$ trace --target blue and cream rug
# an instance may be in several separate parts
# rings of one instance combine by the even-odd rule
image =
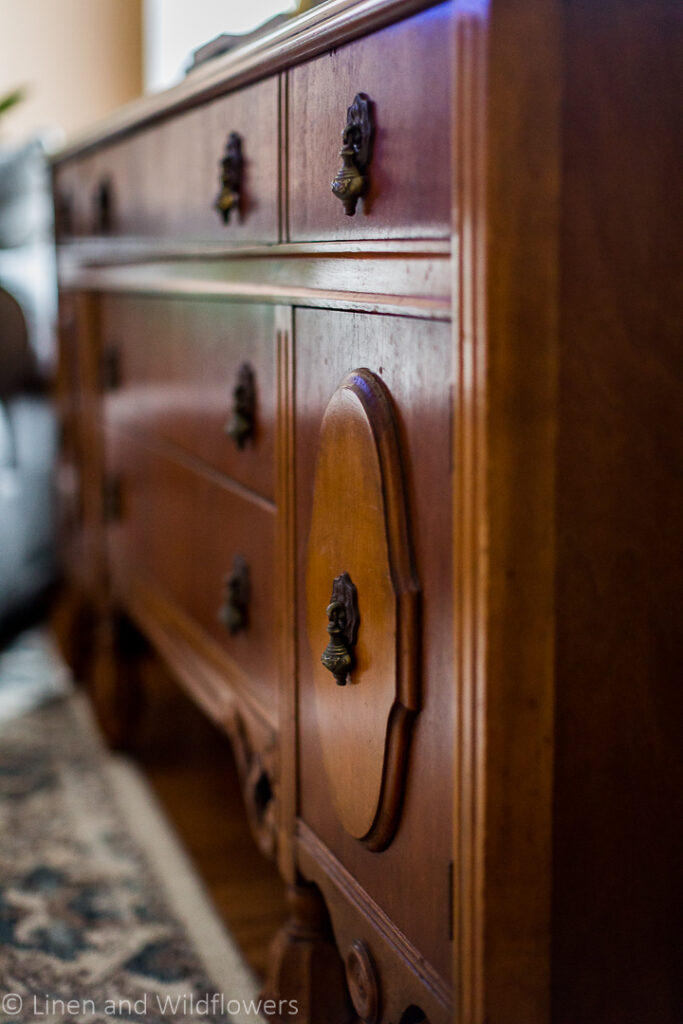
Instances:
[[[85,698],[69,693],[0,725],[0,1022],[96,1024],[107,1021],[259,1022],[255,981],[223,927],[143,780],[131,764],[113,758],[102,748]]]

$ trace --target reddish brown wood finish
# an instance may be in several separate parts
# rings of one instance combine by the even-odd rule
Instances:
[[[276,722],[278,705],[274,573],[275,517],[273,507],[249,501],[224,484],[193,467],[174,460],[148,442],[142,443],[119,433],[108,435],[108,470],[121,480],[122,507],[120,521],[109,526],[111,564],[115,587],[137,577],[154,582],[168,599],[186,611],[225,652],[249,681],[249,688],[271,722]],[[248,625],[232,637],[218,617],[225,598],[225,579],[232,570],[235,557],[242,556],[249,568]]]
[[[289,237],[294,240],[446,236],[450,227],[448,138],[449,112],[449,5],[444,4],[292,70],[289,74]],[[341,134],[346,124],[347,110],[357,93],[366,93],[372,102],[375,128],[367,196],[360,201],[354,216],[346,216],[342,203],[332,194],[330,185],[340,167]]]
[[[79,162],[76,168],[67,163],[57,174],[57,190],[71,201],[71,235],[102,234],[97,222],[97,190],[106,181],[110,190],[110,227],[106,234],[222,241],[229,245],[236,241],[278,241],[278,82],[276,77],[243,90],[238,97],[230,94],[165,121],[152,130],[95,151]],[[241,135],[244,160],[244,188],[239,217],[232,215],[226,226],[213,206],[220,189],[220,163],[229,134],[234,131]]]
[[[677,742],[680,539],[680,277],[677,270],[681,13],[675,0],[480,0],[417,9],[414,0],[334,0],[243,52],[231,55],[164,97],[151,98],[57,160],[55,189],[73,197],[60,211],[61,238],[92,233],[94,187],[111,177],[110,233],[62,247],[63,374],[66,465],[78,465],[78,487],[71,487],[72,585],[98,621],[96,688],[115,735],[126,737],[124,683],[135,679],[132,620],[196,701],[233,738],[251,827],[290,885],[316,884],[330,914],[300,893],[276,944],[270,991],[299,992],[311,1024],[350,1015],[339,966],[347,960],[357,1015],[382,1024],[601,1024],[674,1024],[680,934],[677,806],[683,786]],[[386,384],[395,410],[409,532],[423,595],[419,663],[420,701],[403,791],[392,776],[399,826],[387,849],[373,852],[344,828],[334,804],[367,821],[367,786],[355,777],[359,758],[335,768],[333,803],[320,738],[335,722],[315,698],[327,593],[306,563],[325,556],[313,504],[339,520],[342,545],[359,550],[387,592],[399,588],[380,533],[355,529],[360,496],[386,503],[388,479],[345,472],[350,437],[336,437],[341,466],[316,485],[315,466],[324,411],[346,373],[364,367]],[[348,106],[358,91],[371,96],[376,132],[367,199],[350,218],[330,190]],[[222,447],[235,370],[246,351],[257,366],[260,435],[243,453]],[[223,229],[211,204],[218,189],[218,161],[230,130],[243,135],[247,168],[245,219]],[[226,639],[214,617],[236,552],[250,556],[256,617],[248,633]],[[103,398],[98,358],[123,325],[123,387]],[[398,631],[372,598],[373,648],[389,668]],[[103,528],[105,470],[124,474],[122,521]],[[102,440],[105,419],[113,424],[106,468]],[[357,731],[382,717],[372,704]]]
[[[419,708],[418,641],[419,588],[413,568],[412,545],[407,525],[404,478],[399,439],[391,397],[379,377],[360,368],[347,376],[328,403],[318,439],[313,511],[307,551],[307,628],[314,682],[318,725],[328,784],[337,815],[348,832],[375,851],[389,845],[400,815],[412,723]],[[333,581],[346,575],[357,596],[359,625],[347,650],[352,660],[351,671],[341,684],[321,662],[322,654],[332,640],[327,609],[332,597]]]
[[[552,1020],[558,1024],[614,1020],[674,1024],[682,1010],[678,951],[683,945],[681,874],[683,763],[680,752],[681,529],[683,445],[683,355],[680,172],[683,156],[679,126],[683,76],[683,10],[668,0],[624,5],[609,1],[598,6],[574,1],[566,9],[564,183],[562,200],[557,528],[556,749],[554,803]]]
[[[304,820],[436,969],[447,978],[450,970],[449,907],[443,897],[448,884],[451,844],[450,821],[451,766],[450,675],[451,671],[450,598],[450,570],[442,552],[447,549],[452,526],[448,491],[450,403],[449,371],[450,337],[449,326],[393,317],[375,317],[301,309],[296,311],[298,443],[297,465],[300,621],[306,623],[306,545],[311,524],[312,482],[322,417],[330,399],[350,370],[363,365],[380,376],[390,392],[397,413],[416,570],[423,587],[420,676],[422,708],[416,720],[402,813],[396,837],[384,853],[371,853],[347,833],[334,812],[327,780],[319,768],[323,760],[314,691],[314,666],[309,637],[299,630],[299,736],[301,785],[300,812]],[[330,515],[345,516],[344,465],[340,461],[337,504],[329,497]],[[420,901],[409,899],[417,872],[425,882]],[[419,348],[420,358],[417,363],[407,356]],[[333,922],[337,906],[330,906]]]
[[[118,430],[160,438],[268,499],[274,499],[276,405],[274,308],[270,307],[180,300],[170,302],[152,298],[106,297],[102,300],[103,329],[101,343],[102,353],[114,352],[118,380],[105,395],[105,419]],[[240,450],[226,432],[235,409],[234,391],[242,363],[248,363],[254,371],[256,395],[254,434]]]

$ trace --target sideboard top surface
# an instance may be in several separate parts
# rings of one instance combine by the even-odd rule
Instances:
[[[132,101],[72,139],[52,157],[53,164],[60,164],[99,146],[201,102],[292,66],[327,50],[436,4],[441,0],[328,0],[322,4],[192,71],[183,81],[167,90]]]

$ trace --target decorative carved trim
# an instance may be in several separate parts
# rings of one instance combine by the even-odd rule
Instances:
[[[316,835],[302,820],[297,821],[297,842],[299,861],[302,873],[317,883],[324,894],[332,915],[336,932],[342,932],[343,926],[342,921],[335,918],[335,908],[341,901],[332,899],[330,894],[336,890],[342,897],[341,902],[346,903],[372,927],[374,933],[373,942],[383,943],[397,952],[400,958],[416,976],[421,984],[437,1002],[438,1010],[433,1011],[435,1017],[440,1020],[443,1009],[452,1014],[453,1006],[453,993],[451,988],[378,904]],[[389,999],[390,993],[385,993],[385,998]],[[378,960],[381,954],[376,950]]]
[[[364,1024],[377,1024],[380,1014],[380,984],[372,957],[366,943],[356,939],[347,953],[345,962],[346,976],[349,991],[354,1008]]]
[[[317,606],[326,572],[336,562],[355,557],[353,573],[361,606],[364,600],[362,578],[384,604],[388,617],[382,641],[387,662],[380,677],[371,667],[370,648],[375,659],[383,657],[374,647],[380,641],[376,608],[365,620],[365,664],[359,632],[358,665],[351,681],[362,685],[364,671],[374,672],[373,720],[367,719],[366,736],[357,735],[355,685],[340,705],[316,665],[313,669],[321,727],[330,720],[336,723],[335,731],[320,732],[328,780],[337,815],[347,831],[371,850],[380,851],[390,844],[400,818],[413,720],[420,707],[419,666],[419,589],[413,565],[399,435],[391,397],[384,383],[368,369],[358,369],[346,377],[330,401],[323,421],[316,474],[314,506],[308,552],[309,635],[313,660],[320,658],[312,643],[319,634]],[[361,512],[378,548],[369,564],[366,551],[356,550],[356,536],[348,527],[354,516],[352,499],[334,514],[339,454],[350,430],[359,432],[353,442],[369,446],[363,465],[375,465],[371,475],[365,475]],[[354,757],[353,749],[340,752],[340,736],[345,735],[358,754],[357,772],[364,773],[365,788],[349,796],[342,762]],[[354,494],[354,482],[350,465],[344,468],[346,493]],[[387,646],[386,636],[395,631],[395,647]]]
[[[257,751],[251,741],[245,721],[238,708],[234,707],[224,721],[224,726],[232,745],[236,761],[249,823],[260,850],[270,858],[274,858],[277,851],[277,817],[274,780],[276,773],[276,742],[269,743],[263,751]]]

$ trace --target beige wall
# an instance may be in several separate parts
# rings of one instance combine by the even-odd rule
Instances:
[[[47,128],[59,127],[68,137],[127,101],[139,95],[142,87],[141,0],[0,0],[0,96],[20,85],[28,86],[28,97],[22,104],[0,119],[0,139],[15,140]]]

